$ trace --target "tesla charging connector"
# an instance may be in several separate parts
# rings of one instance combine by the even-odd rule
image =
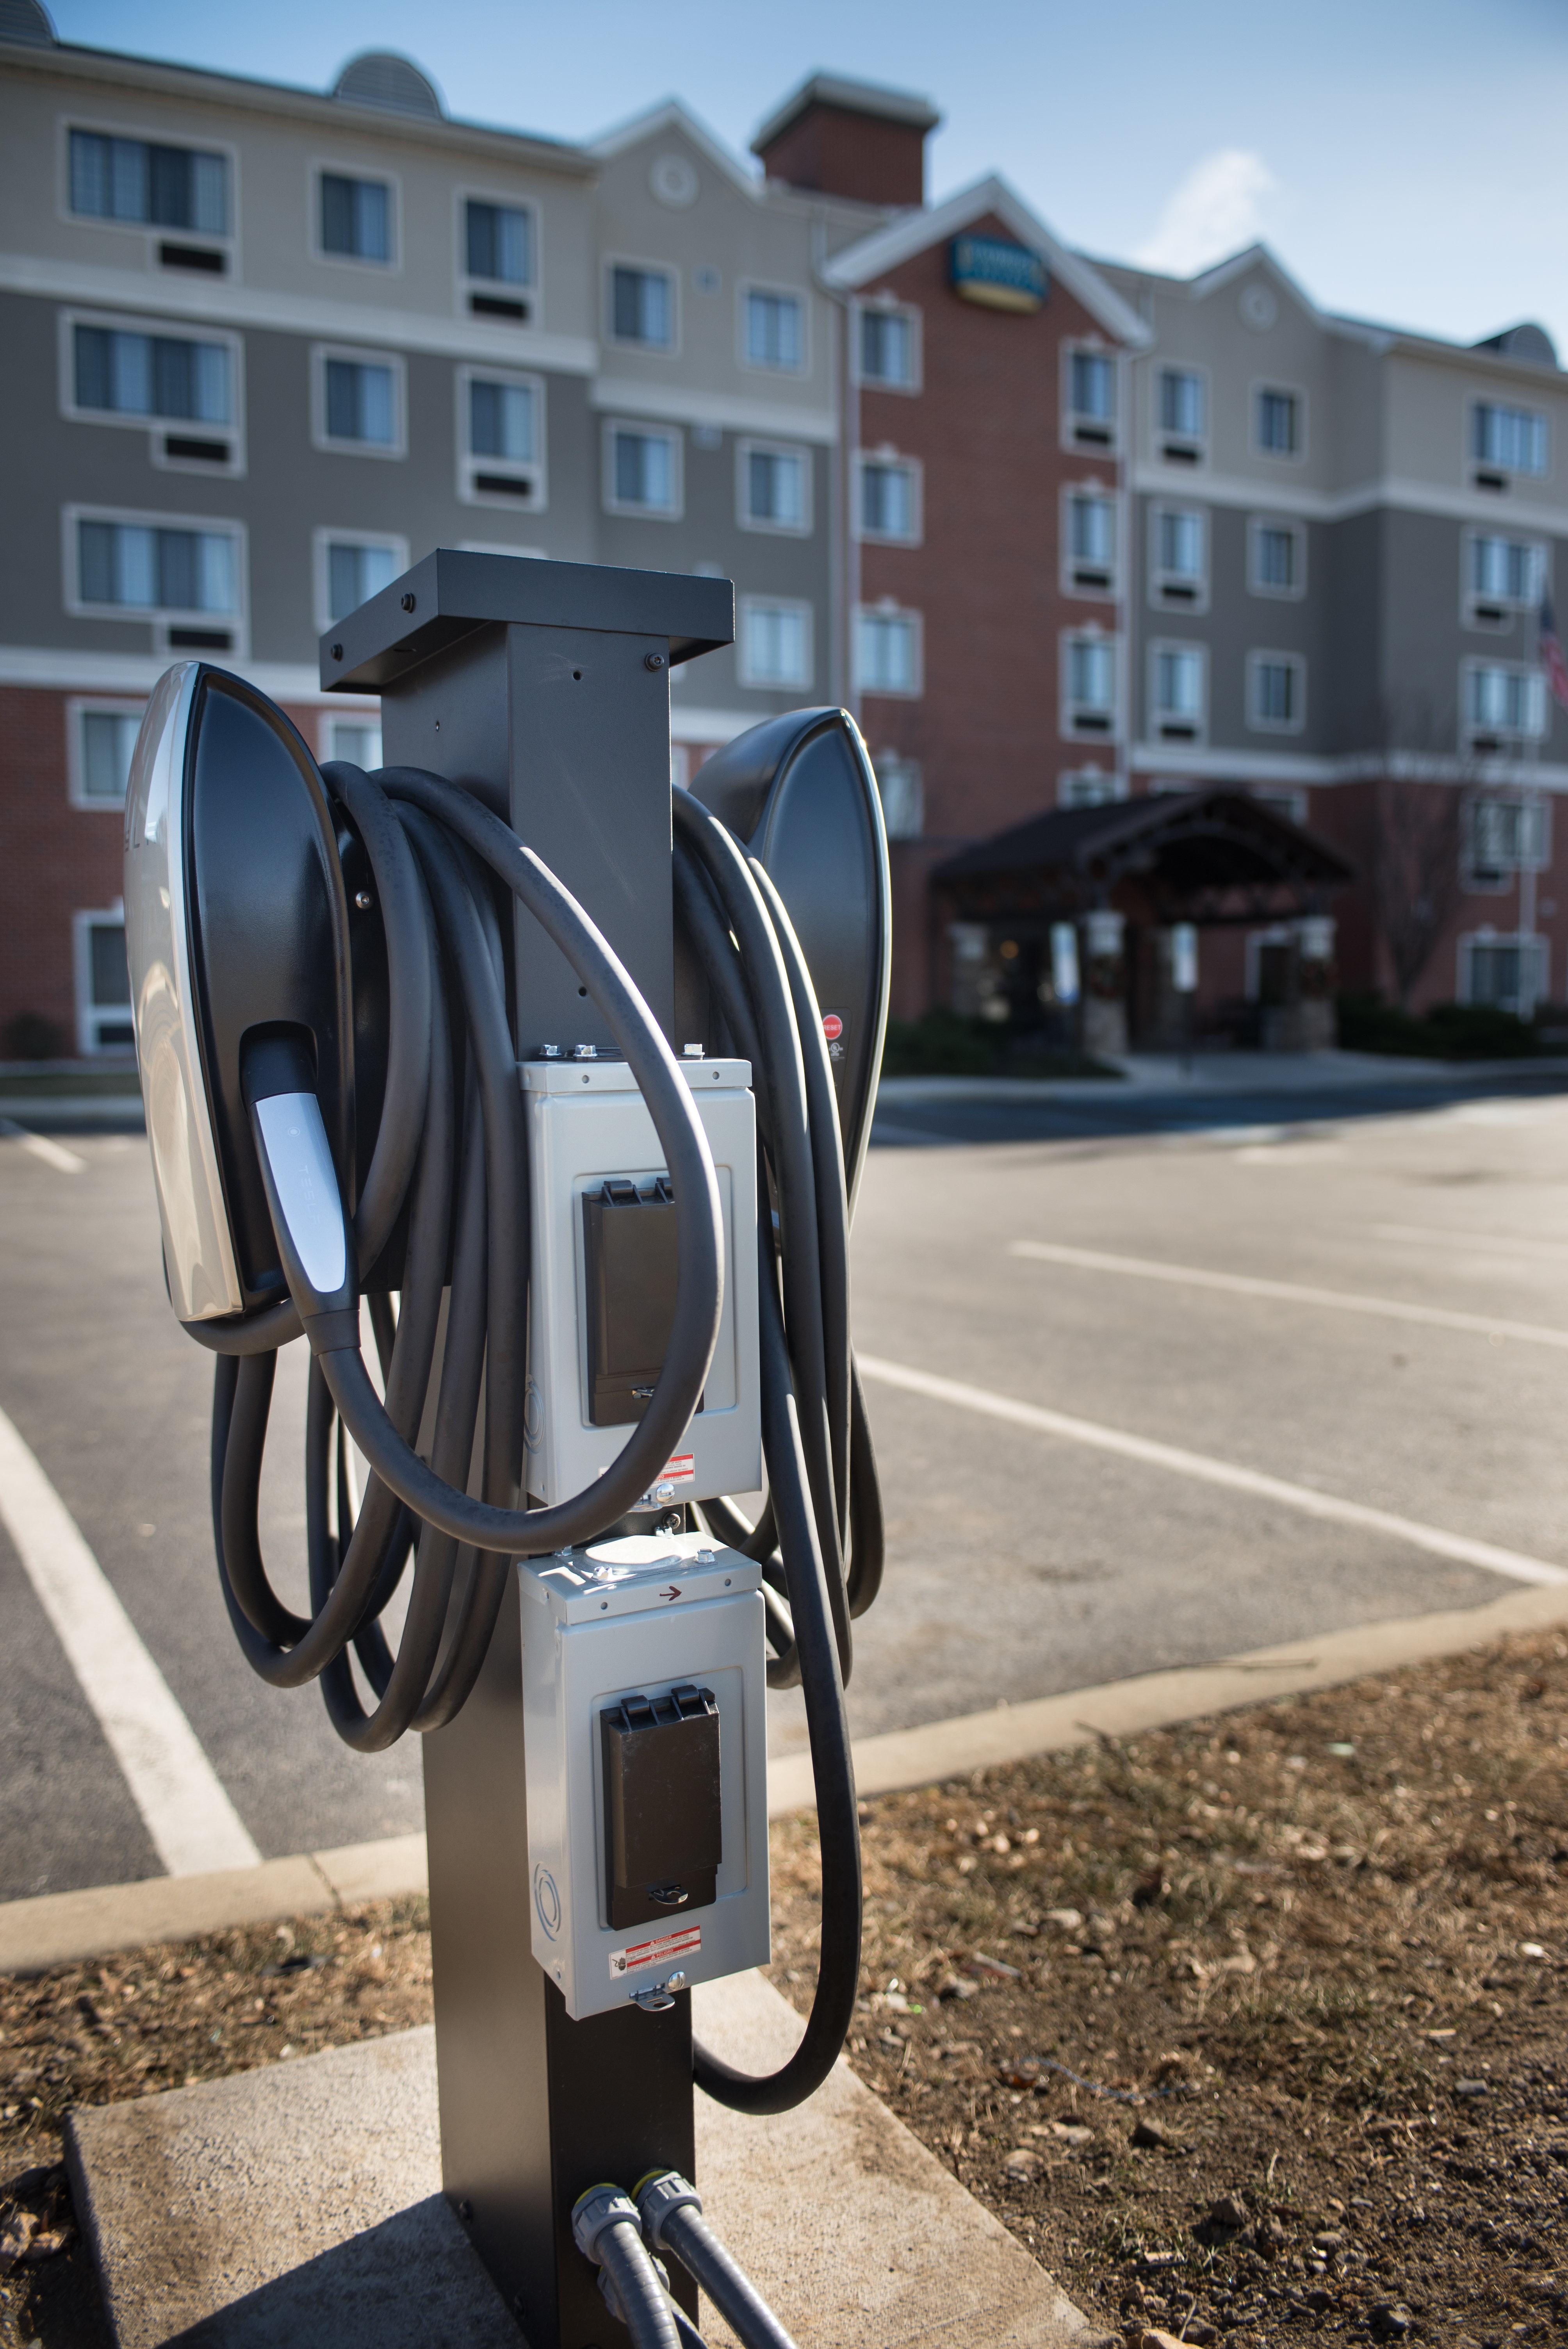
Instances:
[[[623,1060],[595,1055],[536,1060],[522,1066],[532,1206],[531,1374],[525,1422],[528,1489],[546,1505],[575,1493],[603,1472],[647,1407],[667,1345],[677,1271],[675,1206],[660,1144],[632,1070]],[[756,1139],[750,1067],[743,1060],[688,1058],[680,1064],[713,1156],[723,1226],[724,1289],[717,1340],[698,1408],[676,1454],[635,1506],[648,1510],[758,1489],[762,1482],[758,1380]]]
[[[688,1985],[767,1962],[769,1948],[767,1824],[764,1616],[758,1564],[701,1534],[624,1536],[521,1564],[526,1778],[533,1955],[562,1992],[573,2020],[636,2003],[658,2007]]]

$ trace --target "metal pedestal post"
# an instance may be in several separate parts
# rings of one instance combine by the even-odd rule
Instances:
[[[668,687],[670,663],[733,641],[733,590],[727,581],[438,551],[327,634],[321,645],[324,686],[381,695],[386,761],[424,767],[476,791],[540,854],[598,923],[676,1046],[670,843]],[[627,2189],[655,2165],[695,2172],[690,2015],[686,1999],[661,2014],[634,2008],[576,2023],[531,1954],[519,1599],[513,1588],[476,1691],[455,1723],[423,1741],[444,2189],[533,2349],[583,2349],[623,2338],[571,2238],[570,2209],[584,2189],[610,2179]],[[515,931],[514,1006],[519,1054],[610,1039],[560,951],[520,912]],[[671,2281],[695,2317],[695,2288]]]

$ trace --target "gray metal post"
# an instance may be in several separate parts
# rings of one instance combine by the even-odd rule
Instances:
[[[668,684],[670,665],[733,640],[733,587],[726,581],[438,550],[322,638],[321,672],[327,688],[381,693],[386,761],[425,767],[472,790],[508,819],[588,909],[675,1041]],[[694,2171],[689,2003],[658,2015],[634,2009],[575,2023],[531,1953],[519,1608],[515,1594],[504,1609],[480,1684],[454,1723],[423,1740],[444,2190],[534,2349],[579,2349],[622,2338],[571,2238],[569,2210],[584,2189],[611,2178],[629,2189],[653,2166]],[[605,1043],[609,1034],[558,950],[521,914],[515,930],[515,1028],[521,1057],[545,1044]]]

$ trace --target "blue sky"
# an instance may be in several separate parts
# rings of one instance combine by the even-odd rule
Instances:
[[[932,96],[946,118],[932,146],[931,191],[937,196],[993,168],[1005,172],[1065,239],[1095,252],[1188,271],[1261,234],[1325,306],[1470,340],[1528,315],[1545,323],[1568,357],[1568,0],[1317,0],[1284,9],[1263,0],[996,0],[978,12],[939,0],[797,0],[786,8],[695,0],[661,11],[632,0],[527,1],[277,0],[246,10],[201,0],[53,0],[63,38],[323,88],[359,48],[401,48],[431,73],[455,115],[563,136],[586,137],[676,93],[738,150],[776,99],[814,68],[879,79]]]

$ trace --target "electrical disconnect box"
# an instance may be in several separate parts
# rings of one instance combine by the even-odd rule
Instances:
[[[573,2020],[636,2003],[659,2008],[686,1986],[766,1962],[769,1952],[767,1826],[764,1618],[758,1565],[702,1534],[624,1536],[521,1564],[525,1752],[532,1953],[562,1991]]]
[[[542,1058],[522,1064],[532,1203],[531,1375],[526,1416],[529,1490],[536,1500],[553,1505],[591,1485],[619,1452],[651,1396],[663,1361],[673,1313],[677,1267],[675,1204],[654,1125],[628,1065],[587,1049],[578,1055]],[[691,1057],[682,1062],[715,1161],[723,1223],[724,1287],[721,1323],[704,1395],[679,1449],[642,1500],[646,1508],[758,1490],[761,1483],[758,1346],[756,1139],[749,1066],[743,1061]]]

